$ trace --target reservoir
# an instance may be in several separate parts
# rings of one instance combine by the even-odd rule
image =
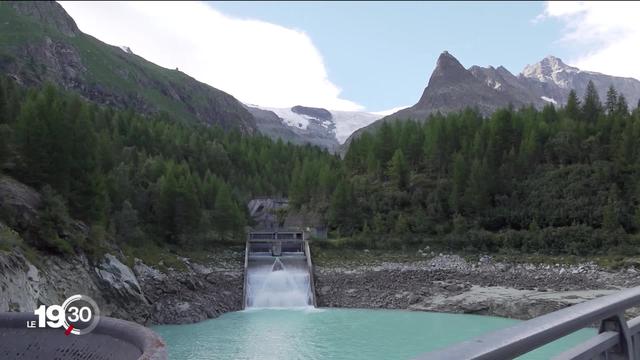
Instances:
[[[205,360],[218,359],[231,360],[403,360],[410,359],[420,354],[475,337],[488,332],[514,325],[518,320],[486,316],[390,310],[334,309],[318,309],[311,307],[268,309],[253,308],[244,311],[228,313],[218,318],[187,325],[165,325],[152,327],[166,341],[170,359],[183,360]],[[587,339],[596,333],[595,329],[584,329],[519,358],[531,360],[545,360]]]

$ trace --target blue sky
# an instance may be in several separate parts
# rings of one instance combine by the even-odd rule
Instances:
[[[544,11],[544,4],[540,2],[516,3],[486,3],[468,2],[464,3],[386,2],[363,3],[359,2],[286,3],[226,2],[211,2],[211,6],[227,14],[239,17],[254,18],[301,30],[307,33],[322,55],[331,81],[342,88],[344,97],[363,105],[370,110],[381,110],[401,105],[413,105],[421,95],[439,54],[447,49],[466,67],[473,65],[503,65],[516,75],[525,65],[536,62],[550,54],[563,58],[569,53],[557,42],[562,30],[562,24],[552,19],[536,23],[532,20]]]
[[[316,106],[334,110],[355,110],[378,111],[414,104],[422,94],[440,52],[447,50],[459,59],[464,66],[504,66],[516,75],[528,64],[537,62],[547,55],[554,55],[579,68],[614,75],[640,78],[640,2],[302,2],[66,2],[60,2],[82,30],[112,45],[130,47],[134,53],[169,69],[177,68],[201,81],[231,94],[245,103],[269,107]]]

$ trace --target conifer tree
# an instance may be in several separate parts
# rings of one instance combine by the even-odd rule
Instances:
[[[595,123],[602,110],[602,106],[597,91],[593,82],[589,80],[584,98],[583,104],[581,110],[583,116],[586,121],[590,123]]]
[[[114,214],[114,221],[118,239],[125,244],[136,246],[142,245],[144,235],[139,225],[138,211],[134,209],[129,201],[125,199],[120,210]]]
[[[11,151],[10,148],[11,140],[13,135],[10,127],[6,124],[0,124],[0,138],[3,141],[0,141],[0,172],[2,172],[5,162],[9,160]]]
[[[303,172],[304,168],[300,163],[296,163],[295,167],[293,169],[291,177],[291,183],[289,191],[289,197],[291,202],[294,207],[300,207],[305,201],[305,186],[304,182],[305,178],[305,174]]]
[[[178,180],[176,174],[175,165],[170,163],[168,166],[167,173],[159,179],[159,197],[157,207],[157,221],[158,227],[162,229],[162,234],[165,240],[177,244],[179,232],[175,222],[176,208],[176,202],[178,194]]]
[[[558,117],[555,107],[553,104],[546,104],[543,109],[542,112],[542,119],[547,123],[552,123],[557,121]]]
[[[201,211],[201,207],[198,200],[198,195],[196,191],[197,187],[195,183],[195,179],[188,171],[184,171],[178,182],[178,186],[175,201],[175,207],[174,218],[176,231],[180,235],[190,234],[194,233],[200,221]]]
[[[488,171],[486,161],[482,161],[475,159],[472,165],[465,197],[472,209],[476,212],[481,212],[489,206],[490,200],[490,195],[489,190],[491,187],[490,181],[491,177]]]
[[[5,86],[5,82],[3,77],[0,77],[0,124],[3,124],[8,122],[8,118],[7,117],[8,113],[7,108],[7,102]]]
[[[410,226],[408,221],[405,215],[401,214],[400,214],[396,220],[394,227],[394,233],[400,235],[405,235],[409,233],[410,231]]]
[[[603,208],[603,212],[602,227],[607,230],[615,230],[620,227],[620,223],[618,213],[619,201],[618,188],[614,185],[609,192],[609,195],[606,206]]]
[[[618,116],[626,116],[629,114],[629,110],[626,99],[623,94],[618,95],[618,100],[616,104],[615,113]]]
[[[403,190],[407,188],[409,184],[409,167],[407,162],[401,149],[397,149],[389,163],[389,175],[390,179],[394,182],[399,189]]]
[[[578,120],[580,117],[580,101],[577,96],[576,92],[572,89],[569,93],[567,103],[565,107],[565,112],[568,117],[574,120]]]
[[[605,109],[606,109],[608,115],[613,115],[616,111],[617,106],[618,102],[618,94],[614,87],[610,86],[607,92],[606,97]]]
[[[339,182],[331,198],[331,200],[328,217],[330,222],[337,225],[342,234],[350,234],[354,229],[356,220],[353,216],[353,212],[357,210],[354,208],[356,205],[352,190],[348,182],[343,180]]]
[[[377,159],[383,164],[387,164],[392,157],[394,153],[394,139],[392,126],[387,122],[383,122],[383,123],[377,133],[375,146]]]
[[[467,187],[468,171],[468,167],[466,163],[464,155],[461,153],[457,153],[454,155],[453,174],[453,187],[450,194],[449,201],[451,208],[460,213],[463,209],[463,205],[464,195]]]
[[[213,223],[219,235],[220,240],[224,240],[229,231],[235,230],[236,222],[236,217],[238,214],[237,209],[234,204],[231,195],[228,185],[224,184],[219,189],[216,199]]]

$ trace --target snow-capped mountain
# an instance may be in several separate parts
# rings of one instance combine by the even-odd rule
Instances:
[[[531,105],[540,108],[547,104],[564,105],[571,90],[575,90],[579,98],[584,95],[589,81],[593,82],[603,100],[609,87],[613,86],[617,91],[625,96],[628,104],[633,107],[637,104],[640,98],[640,81],[635,79],[612,76],[595,72],[581,70],[566,64],[558,57],[548,56],[534,64],[526,66],[520,74],[514,75],[502,66],[495,68],[491,66],[487,67],[473,66],[467,69],[452,55],[445,51],[438,58],[436,66],[418,103],[412,106],[385,117],[356,132],[351,136],[355,136],[368,129],[374,129],[384,121],[409,119],[424,120],[435,111],[443,113],[462,110],[466,107],[475,108],[487,116],[500,107],[512,106],[517,107]]]
[[[562,88],[568,89],[572,89],[571,82],[577,73],[582,72],[578,68],[570,66],[562,62],[562,60],[553,56],[548,56],[541,61],[532,65],[527,65],[522,72],[522,76],[539,80],[537,81],[548,83],[553,83]]]
[[[566,64],[559,58],[552,56],[547,56],[538,63],[531,65],[527,65],[519,76],[520,78],[528,80],[528,84],[543,98],[551,99],[555,100],[557,104],[564,104],[570,90],[575,90],[579,97],[584,95],[589,81],[593,82],[603,100],[609,87],[613,86],[619,93],[624,94],[628,103],[632,106],[636,105],[640,99],[640,81],[630,78],[612,76],[596,72],[583,70]]]
[[[331,151],[337,151],[341,144],[356,130],[366,126],[383,117],[382,114],[352,111],[336,111],[298,105],[290,108],[280,108],[262,107],[254,105],[247,105],[248,110],[253,114],[260,131],[269,136],[297,143],[309,143],[327,148]]]

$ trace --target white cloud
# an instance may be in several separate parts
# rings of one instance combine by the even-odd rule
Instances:
[[[566,32],[561,41],[569,45],[576,45],[585,50],[569,62],[582,69],[601,72],[612,75],[632,77],[640,79],[640,27],[640,3],[634,2],[618,2],[609,1],[605,2],[546,2],[545,11],[541,18],[554,18],[564,22]]]
[[[361,110],[363,106],[340,97],[341,89],[330,81],[321,55],[309,37],[304,32],[261,21],[230,17],[201,2],[73,2],[60,2],[67,12],[74,18],[81,30],[109,44],[120,46],[129,46],[133,52],[155,63],[168,68],[177,68],[203,82],[234,95],[243,102],[275,107],[286,107],[298,104],[340,110]]]

